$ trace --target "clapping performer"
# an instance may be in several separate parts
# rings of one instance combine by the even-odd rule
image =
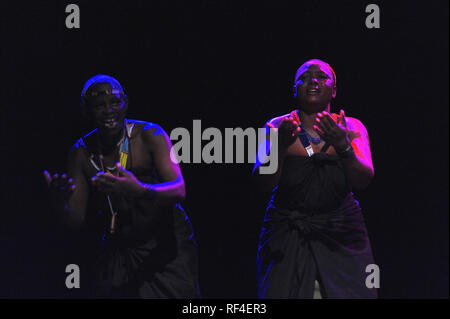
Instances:
[[[376,298],[377,290],[366,286],[366,267],[374,262],[367,232],[359,204],[353,195],[352,189],[365,189],[374,175],[368,134],[364,125],[358,119],[346,116],[344,110],[331,114],[330,105],[337,92],[336,74],[328,64],[316,58],[304,63],[296,72],[294,84],[294,94],[299,108],[288,114],[273,118],[267,124],[267,128],[278,131],[278,171],[270,175],[258,174],[258,167],[263,164],[256,162],[254,172],[255,179],[262,188],[272,192],[272,197],[267,206],[260,237],[257,256],[258,294],[260,298],[313,298],[314,288],[318,284],[322,298]]]
[[[128,100],[122,87],[116,79],[106,75],[97,75],[86,81],[81,96],[81,111],[97,128],[78,140],[70,150],[66,174],[52,174],[44,172],[50,191],[52,205],[62,226],[76,236],[78,249],[82,252],[80,261],[84,285],[89,286],[88,296],[107,298],[194,298],[199,296],[197,281],[197,249],[189,219],[179,203],[185,198],[185,184],[178,164],[170,159],[171,142],[164,130],[157,124],[125,118],[128,107]]]

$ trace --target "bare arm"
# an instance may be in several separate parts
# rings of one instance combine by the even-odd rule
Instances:
[[[179,165],[171,160],[171,150],[172,146],[169,138],[162,128],[157,125],[149,123],[142,131],[145,150],[151,153],[158,174],[162,181],[157,184],[146,184],[138,180],[136,176],[131,172],[120,166],[118,162],[116,165],[120,176],[115,176],[111,174],[98,173],[92,179],[93,184],[101,191],[105,193],[116,193],[131,197],[153,200],[165,204],[170,204],[178,202],[185,198],[185,186]]]
[[[75,231],[79,230],[85,218],[88,198],[88,189],[89,187],[87,179],[84,173],[82,164],[84,155],[82,149],[73,147],[69,153],[68,166],[68,174],[72,179],[75,186],[73,193],[68,202],[68,207],[69,211],[65,215],[64,222],[70,229]]]
[[[155,198],[159,201],[167,203],[175,203],[184,200],[186,194],[185,191],[185,185],[179,165],[171,159],[172,145],[170,139],[164,130],[159,126],[153,123],[152,128],[144,129],[144,137],[149,143],[151,147],[151,151],[155,164],[156,169],[162,181],[161,183],[151,185],[155,193]],[[173,155],[172,158],[176,158]]]
[[[369,140],[367,131],[362,123],[358,120],[354,118],[346,118],[342,109],[336,123],[328,112],[323,112],[319,113],[315,123],[314,128],[329,144],[333,146],[338,154],[345,152],[342,155],[346,175],[351,186],[356,189],[362,189],[366,187],[374,175],[374,171],[371,156]],[[349,148],[350,144],[353,147]]]
[[[300,128],[298,127],[299,123],[298,119],[292,116],[286,115],[269,121],[266,125],[267,130],[266,141],[269,143],[263,142],[258,146],[258,154],[267,154],[273,151],[273,147],[278,147],[277,154],[277,163],[278,163],[276,172],[272,174],[260,174],[260,167],[264,165],[260,161],[258,155],[257,156],[252,174],[254,178],[261,190],[269,192],[278,184],[282,171],[283,166],[287,153],[288,147],[295,142],[297,135],[296,135]],[[277,133],[278,143],[274,144],[270,137],[269,130],[276,131]],[[267,145],[269,146],[267,150]]]
[[[285,157],[286,157],[286,150],[281,150],[279,147],[278,156],[278,162],[277,171],[273,174],[260,174],[260,167],[264,165],[264,164],[260,162],[258,155],[257,154],[256,159],[252,174],[253,177],[261,191],[266,192],[270,192],[278,183],[280,178]],[[269,132],[266,135],[266,141],[261,143],[258,148],[258,154],[266,154],[266,155],[270,154],[273,150],[273,146]],[[271,128],[266,125],[268,132]],[[269,148],[269,150],[266,149]]]
[[[69,151],[68,166],[68,176],[65,174],[55,174],[51,175],[48,171],[44,171],[45,178],[49,187],[51,204],[53,209],[60,224],[75,232],[79,230],[81,225],[85,218],[88,195],[88,187],[86,178],[83,172],[82,165],[83,156],[82,151],[79,147],[75,146]]]
[[[357,119],[352,118],[348,120],[350,131],[355,132],[354,137],[351,142],[354,152],[355,153],[349,153],[349,156],[343,160],[344,165],[347,177],[351,186],[357,189],[363,189],[367,187],[374,175],[374,171],[371,154],[369,138],[368,133],[364,125]]]

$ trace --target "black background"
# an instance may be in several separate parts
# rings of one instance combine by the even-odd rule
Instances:
[[[192,119],[201,119],[204,127],[260,127],[271,117],[287,113],[295,108],[291,95],[292,80],[298,66],[312,57],[328,61],[337,73],[338,97],[332,105],[332,112],[344,107],[347,115],[361,119],[370,135],[375,177],[368,189],[356,193],[363,210],[376,261],[381,271],[380,298],[448,298],[448,5],[446,1],[376,1],[381,11],[381,29],[367,29],[365,25],[367,1],[259,1],[252,4],[205,1],[187,1],[182,5],[166,1],[77,1],[81,12],[81,29],[67,29],[65,8],[69,1],[3,1],[0,5],[1,29],[1,71],[2,207],[0,227],[0,297],[9,298],[59,297],[64,277],[64,268],[56,262],[63,248],[57,245],[50,226],[43,170],[64,172],[67,152],[75,140],[90,130],[79,115],[79,95],[84,82],[98,72],[117,77],[131,99],[128,117],[158,123],[168,132],[179,126],[192,131]],[[181,164],[188,195],[183,205],[191,217],[200,247],[200,283],[204,298],[256,298],[256,248],[266,197],[257,192],[250,178],[252,164]]]

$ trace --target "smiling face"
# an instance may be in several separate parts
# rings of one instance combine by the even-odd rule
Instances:
[[[123,127],[124,120],[126,113],[128,104],[126,99],[123,94],[114,94],[111,85],[108,83],[97,83],[88,89],[87,94],[88,96],[86,106],[87,107],[89,116],[102,134],[111,136],[120,132]]]
[[[331,100],[336,97],[336,87],[334,74],[328,64],[320,60],[311,60],[302,65],[298,70],[296,76],[295,84],[299,105],[302,110],[308,113],[314,113],[322,111],[328,108]]]

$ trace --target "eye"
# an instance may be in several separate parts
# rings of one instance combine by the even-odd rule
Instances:
[[[114,107],[120,107],[122,105],[122,101],[120,100],[112,100],[111,102],[111,106]]]
[[[307,74],[303,74],[299,77],[298,81],[301,82],[305,82],[309,79],[309,75]]]

